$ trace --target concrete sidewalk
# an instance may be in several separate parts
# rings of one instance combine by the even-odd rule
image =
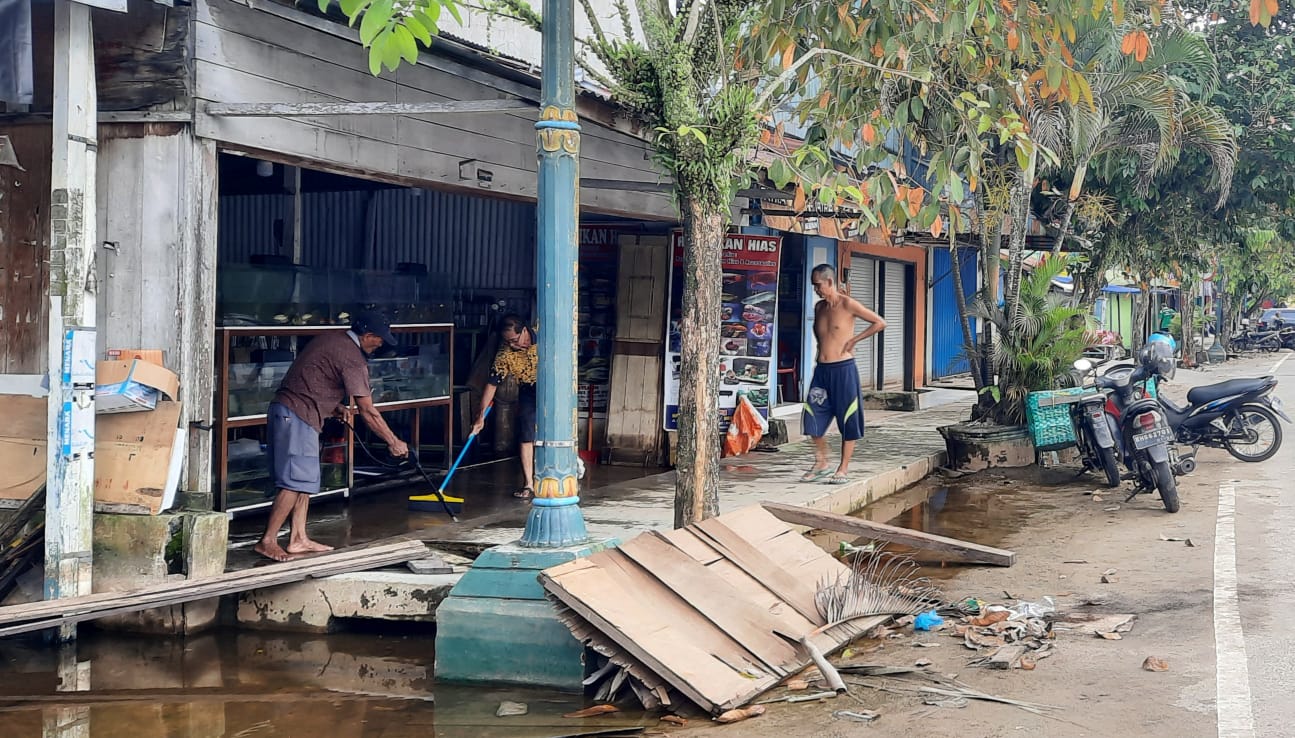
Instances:
[[[913,412],[867,411],[865,437],[857,446],[850,467],[851,483],[840,485],[799,482],[800,476],[814,464],[813,443],[795,433],[793,441],[770,453],[757,452],[723,459],[719,508],[724,512],[770,500],[847,514],[919,481],[945,463],[945,445],[936,427],[966,420],[975,398],[972,392],[944,391],[940,406]],[[591,536],[596,539],[616,538],[624,540],[646,530],[673,527],[675,476],[673,471],[583,491],[581,504]],[[529,506],[518,506],[516,514],[482,527],[440,530],[430,542],[497,546],[520,538]],[[839,448],[839,435],[827,437],[834,456]],[[789,429],[798,430],[800,419],[788,420]]]

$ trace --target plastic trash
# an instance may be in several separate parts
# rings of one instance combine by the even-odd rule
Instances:
[[[747,454],[760,440],[768,430],[768,422],[762,417],[746,395],[742,394],[739,398],[738,406],[735,411],[723,444],[723,457]]]
[[[929,611],[921,613],[914,618],[914,629],[920,631],[929,631],[943,624],[943,620],[938,614],[936,610],[933,609]]]

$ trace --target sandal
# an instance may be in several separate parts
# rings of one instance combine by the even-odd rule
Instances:
[[[800,479],[801,482],[806,482],[806,483],[818,481],[829,475],[830,471],[827,469],[811,469],[803,474]]]
[[[843,485],[848,484],[852,481],[847,475],[832,475],[830,479],[826,480],[824,483],[830,485]]]
[[[514,497],[520,499],[529,499],[533,497],[533,489],[530,487],[526,487],[513,494]]]

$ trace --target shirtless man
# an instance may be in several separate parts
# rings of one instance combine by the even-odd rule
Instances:
[[[814,330],[818,345],[816,364],[803,412],[803,431],[815,441],[816,464],[802,476],[801,481],[812,482],[828,477],[827,484],[844,484],[848,482],[848,468],[857,440],[863,436],[864,428],[861,388],[853,353],[855,345],[887,328],[883,318],[843,292],[838,285],[834,268],[825,264],[813,268],[811,280],[815,293],[822,299],[815,306]],[[825,435],[834,417],[842,435],[841,460],[834,473],[829,472],[828,450]],[[871,324],[862,332],[855,333],[856,318]]]

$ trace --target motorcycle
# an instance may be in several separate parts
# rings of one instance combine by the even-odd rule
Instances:
[[[1103,392],[1094,392],[1089,394],[1080,395],[1078,399],[1071,402],[1069,409],[1071,421],[1075,430],[1076,442],[1085,471],[1099,471],[1104,474],[1107,487],[1118,488],[1122,482],[1117,455],[1115,436],[1119,433],[1114,419],[1106,412],[1107,394]],[[1075,363],[1076,369],[1085,375],[1094,368],[1090,361],[1082,359]]]
[[[1153,342],[1139,348],[1134,365],[1120,363],[1094,379],[1094,385],[1105,393],[1104,413],[1111,417],[1118,432],[1115,436],[1117,452],[1137,483],[1126,501],[1143,492],[1158,491],[1166,511],[1176,513],[1180,507],[1175,475],[1188,473],[1194,466],[1194,459],[1180,459],[1174,446],[1175,435],[1158,400],[1148,396],[1138,384],[1153,376],[1172,376],[1176,366],[1171,347],[1164,342]],[[1091,370],[1089,363],[1082,359],[1075,363],[1075,369],[1082,371]]]
[[[1274,352],[1280,350],[1283,346],[1283,337],[1281,331],[1261,329],[1256,331],[1250,327],[1250,321],[1246,318],[1242,323],[1241,331],[1233,335],[1229,342],[1236,351],[1257,351]]]
[[[1271,394],[1279,382],[1272,375],[1254,378],[1237,379],[1191,388],[1187,394],[1187,405],[1182,405],[1159,394],[1158,400],[1178,443],[1192,446],[1194,450],[1200,446],[1226,449],[1235,459],[1247,462],[1262,462],[1275,455],[1282,444],[1282,431],[1278,418],[1289,424],[1292,420],[1286,413],[1280,399]]]

